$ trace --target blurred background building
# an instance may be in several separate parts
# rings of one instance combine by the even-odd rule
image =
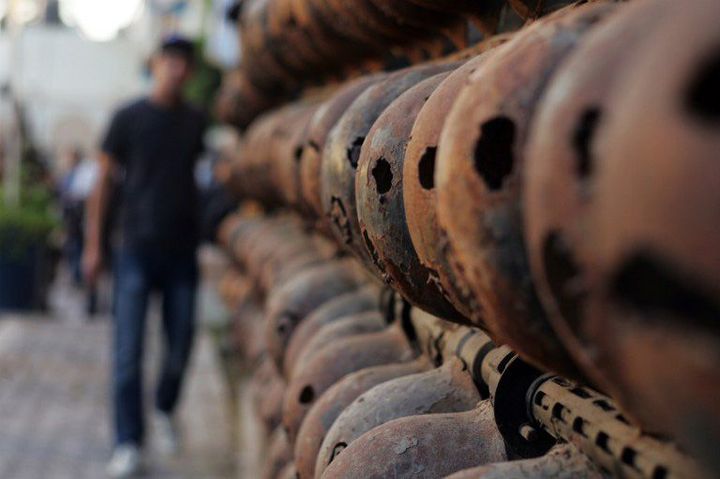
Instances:
[[[51,168],[55,168],[61,152],[71,147],[79,147],[88,152],[92,151],[110,112],[117,104],[143,90],[149,81],[145,66],[148,56],[160,37],[171,32],[180,32],[203,42],[208,59],[220,66],[230,66],[239,60],[235,26],[224,19],[230,0],[0,0],[0,85],[5,85],[24,115],[29,140],[49,161]],[[2,118],[4,124],[10,119]]]

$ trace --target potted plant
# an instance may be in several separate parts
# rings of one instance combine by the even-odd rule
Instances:
[[[23,186],[19,201],[15,204],[0,201],[0,310],[27,310],[45,307],[47,291],[52,269],[52,258],[49,238],[57,224],[57,218],[53,208],[52,195],[49,188],[42,184]]]

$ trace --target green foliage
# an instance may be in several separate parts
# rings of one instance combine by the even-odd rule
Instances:
[[[58,219],[53,207],[53,200],[52,195],[48,188],[42,184],[23,187],[19,206],[10,206],[0,200],[0,254],[20,254],[28,247],[46,243],[51,233],[58,225]],[[3,193],[0,188],[0,199]]]
[[[185,93],[188,100],[202,108],[209,108],[212,101],[221,83],[221,72],[218,68],[207,61],[204,54],[204,40],[197,40],[195,43],[196,57],[195,70],[192,77],[186,86]]]

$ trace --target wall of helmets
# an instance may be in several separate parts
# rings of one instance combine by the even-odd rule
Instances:
[[[716,477],[720,470],[720,196],[720,3],[714,0],[548,1],[535,0],[251,0],[244,2],[240,19],[244,55],[241,68],[228,74],[217,109],[244,132],[224,180],[243,205],[220,225],[219,240],[234,263],[219,286],[234,314],[232,341],[252,375],[253,410],[268,434],[263,470],[264,478],[681,478]]]

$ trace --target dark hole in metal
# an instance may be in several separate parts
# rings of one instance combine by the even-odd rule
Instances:
[[[300,145],[296,147],[293,154],[296,162],[299,162],[301,159],[303,151],[303,147]]]
[[[613,411],[615,410],[615,406],[614,408],[610,403],[603,399],[600,399],[593,401],[594,406],[595,405],[604,411],[608,412]]]
[[[611,290],[614,296],[627,307],[643,311],[643,317],[663,318],[676,320],[680,317],[685,324],[692,324],[706,328],[717,334],[720,330],[720,325],[717,320],[720,316],[720,305],[691,278],[679,273],[678,269],[673,267],[658,256],[645,253],[636,253],[627,259],[617,271],[611,280]]]
[[[586,399],[591,397],[591,396],[584,388],[580,387],[575,387],[570,390],[570,392],[581,398]]]
[[[578,332],[581,314],[581,306],[587,294],[579,288],[581,270],[562,235],[554,230],[546,238],[543,244],[543,264],[547,281],[560,313],[572,329]]]
[[[666,467],[659,465],[655,467],[655,468],[652,475],[652,479],[666,479],[668,475],[668,471]]]
[[[515,139],[516,129],[514,122],[509,118],[502,116],[490,120],[481,125],[480,137],[476,145],[474,154],[475,168],[478,173],[483,179],[489,189],[494,191],[502,188],[505,178],[512,173],[514,161],[513,144]]]
[[[633,468],[637,468],[636,467],[635,461],[637,454],[636,450],[629,446],[625,446],[622,451],[621,455],[621,459],[624,463]]]
[[[576,417],[574,421],[572,426],[573,430],[574,431],[584,437],[587,437],[584,428],[585,421],[580,417]]]
[[[572,139],[572,143],[577,155],[577,173],[582,178],[586,178],[592,174],[593,170],[593,161],[591,148],[593,136],[596,130],[602,114],[598,108],[589,108],[583,113],[577,126]]]
[[[372,169],[371,172],[376,184],[377,193],[382,194],[386,193],[391,189],[392,185],[393,176],[390,165],[385,159],[381,157],[376,161],[375,165]]]
[[[353,169],[356,169],[358,164],[362,146],[365,139],[365,137],[357,137],[351,144],[347,151],[347,158],[351,165]]]
[[[565,422],[564,417],[563,419],[562,413],[565,408],[561,403],[557,403],[553,406],[552,411],[552,416],[558,420],[562,422]]]
[[[540,391],[538,391],[535,396],[534,401],[537,406],[541,406],[544,398],[546,397],[546,394],[544,392]]]
[[[437,147],[427,147],[423,153],[418,164],[418,170],[419,180],[422,187],[427,190],[430,190],[434,188],[434,176]]]
[[[609,444],[609,437],[607,433],[600,431],[596,437],[595,443],[599,447],[604,451],[608,453],[610,453]]]
[[[713,55],[701,64],[693,76],[688,89],[686,97],[686,106],[690,112],[704,121],[714,123],[720,122],[720,84],[720,47]]]
[[[299,397],[299,402],[302,404],[308,404],[314,400],[314,388],[310,385],[306,385],[301,391]]]
[[[338,442],[333,448],[333,450],[329,461],[328,464],[332,463],[333,460],[346,448],[347,448],[347,443],[343,442]]]

